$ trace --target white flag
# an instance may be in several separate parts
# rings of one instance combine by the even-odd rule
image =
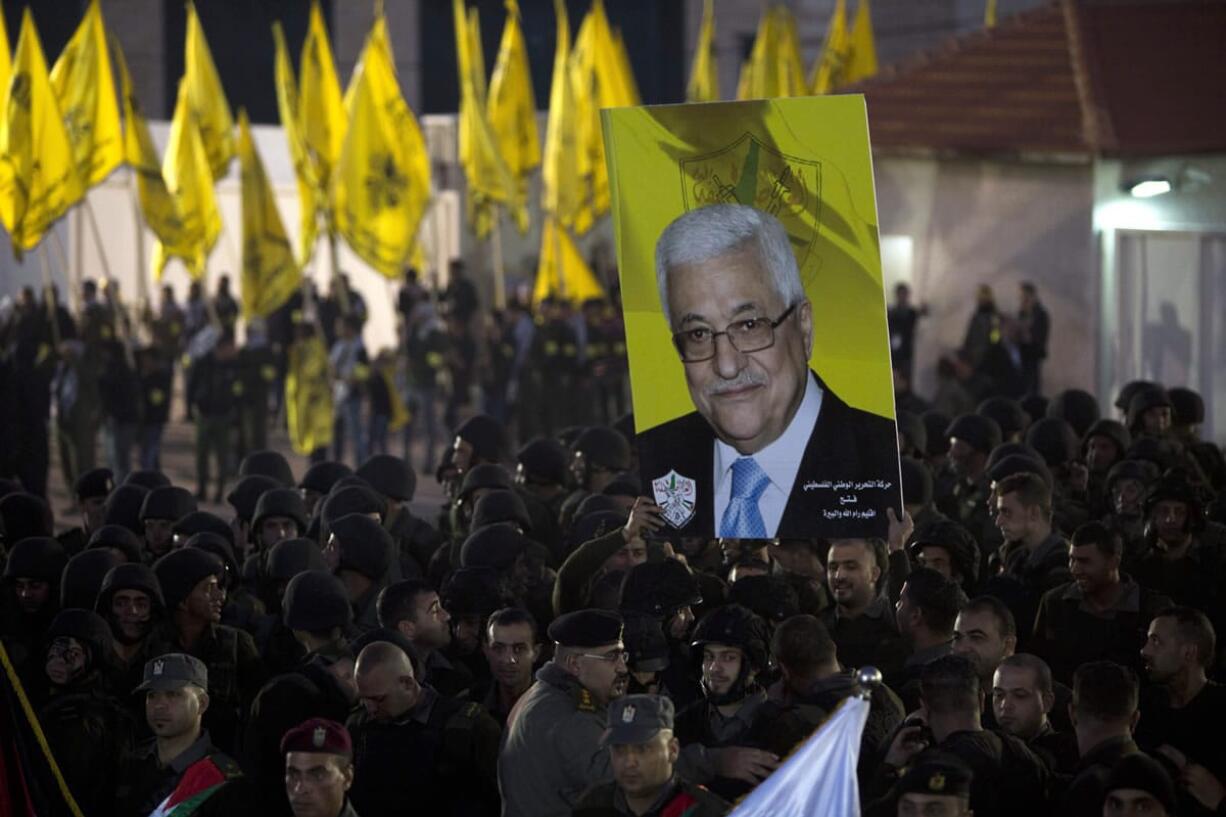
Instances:
[[[844,700],[832,716],[773,773],[748,795],[731,813],[730,817],[860,817],[860,807],[856,770],[862,734],[869,710],[869,702],[854,696]]]

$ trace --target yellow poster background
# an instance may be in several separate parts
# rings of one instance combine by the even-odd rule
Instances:
[[[747,203],[777,217],[787,230],[813,310],[815,339],[810,365],[839,396],[851,406],[893,419],[894,403],[873,176],[865,103],[860,94],[611,109],[602,112],[628,347],[636,430],[640,433],[694,410],[658,295],[654,262],[655,243],[668,224],[683,212],[713,203]]]

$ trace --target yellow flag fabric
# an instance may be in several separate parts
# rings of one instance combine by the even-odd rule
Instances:
[[[655,243],[666,226],[684,212],[720,202],[748,204],[775,215],[787,230],[813,310],[814,348],[810,364],[838,396],[855,407],[892,418],[893,394],[866,107],[862,95],[840,95],[755,101],[644,107],[603,112],[615,205],[613,210],[637,429],[641,432],[693,410],[681,363],[672,350],[671,332],[660,305],[654,265]]]
[[[300,99],[281,22],[274,22],[272,28],[275,47],[274,78],[280,119],[289,147],[289,152],[294,167],[299,196],[300,226],[298,258],[304,266],[312,256],[317,233],[318,213],[321,203],[322,190],[315,163],[310,155],[300,122]]]
[[[11,69],[11,47],[3,14],[0,14],[0,56],[0,89],[7,89],[10,77]]]
[[[175,254],[182,258],[192,278],[199,279],[204,275],[207,258],[221,232],[221,219],[216,200],[209,160],[191,110],[187,78],[181,80],[163,163],[162,174],[182,225],[183,241],[181,247],[173,248],[160,242],[155,246],[154,263],[155,275],[159,280],[170,257]]]
[[[313,1],[310,13],[308,32],[302,48],[299,76],[299,113],[303,135],[321,185],[326,189],[343,147],[347,119],[340,86],[323,13],[318,0]]]
[[[564,0],[554,0],[557,33],[542,170],[542,209],[565,225],[572,225],[580,205],[580,191],[577,171],[578,149],[576,142],[576,110],[569,68],[570,60],[570,28]]]
[[[233,131],[235,124],[206,39],[193,2],[189,0],[187,7],[187,29],[185,45],[185,78],[189,103],[214,180],[225,175],[235,151]]]
[[[742,73],[738,83],[738,99],[761,99],[803,95],[807,92],[794,17],[785,5],[773,5],[764,9],[749,59],[742,68]]]
[[[990,28],[995,26],[997,22],[997,0],[986,0],[985,13],[985,26]]]
[[[30,10],[23,11],[21,27],[0,123],[0,217],[10,235],[15,253],[34,248],[51,225],[82,197],[84,189],[73,159],[72,148],[52,89],[44,55]]]
[[[821,52],[814,66],[810,82],[810,92],[815,95],[827,94],[843,83],[851,46],[847,23],[846,0],[837,0],[826,34]]]
[[[517,0],[506,0],[507,16],[487,98],[487,115],[500,153],[516,183],[515,195],[510,210],[519,230],[524,233],[529,227],[529,211],[527,205],[528,187],[532,171],[541,164],[540,140],[536,118],[536,106],[526,46],[521,27]]]
[[[301,283],[301,274],[276,205],[276,198],[251,134],[246,112],[241,110],[239,120],[238,154],[240,163],[242,216],[242,252],[241,303],[244,318],[265,317],[288,300]]]
[[[714,42],[715,26],[713,0],[704,0],[703,18],[693,60],[689,82],[687,86],[687,100],[691,102],[708,102],[720,100],[717,65],[714,53]]]
[[[401,430],[410,422],[412,416],[395,384],[395,362],[380,363],[376,362],[373,368],[372,376],[377,376],[381,378],[389,396],[390,412],[388,431],[395,432]]]
[[[857,13],[850,36],[850,53],[848,58],[845,79],[847,84],[852,84],[875,75],[878,70],[878,66],[869,0],[859,0]]]
[[[53,66],[50,77],[64,119],[79,177],[87,189],[106,178],[124,159],[123,138],[106,33],[99,0],[91,0],[82,21]]]
[[[331,444],[333,431],[333,408],[328,356],[322,338],[313,337],[297,340],[289,348],[286,378],[286,407],[288,431],[291,444],[297,453],[305,455]]]
[[[569,232],[552,218],[546,216],[543,226],[538,268],[532,300],[537,303],[549,296],[580,303],[589,298],[604,297],[604,292],[591,269],[577,248]]]
[[[332,182],[332,206],[337,230],[361,259],[388,278],[399,279],[415,245],[418,228],[429,200],[430,186],[429,163],[421,131],[399,88],[390,51],[385,19],[380,15],[372,28],[347,94],[349,126]]]

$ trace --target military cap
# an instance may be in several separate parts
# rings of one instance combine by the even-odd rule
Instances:
[[[1173,410],[1173,424],[1184,426],[1198,425],[1204,422],[1205,410],[1204,401],[1200,394],[1193,390],[1183,387],[1168,389],[1168,396],[1171,402]]]
[[[979,414],[963,414],[952,421],[945,432],[945,436],[950,439],[959,439],[986,455],[1002,441],[1001,429],[994,420]]]
[[[594,426],[584,430],[575,441],[572,448],[575,453],[582,454],[585,461],[612,471],[625,471],[630,467],[631,459],[630,446],[625,437],[613,429],[602,426]]]
[[[1164,475],[1149,486],[1144,499],[1144,511],[1147,516],[1151,514],[1158,503],[1163,501],[1180,502],[1187,506],[1189,523],[1194,530],[1204,526],[1203,507],[1201,499],[1194,486],[1181,477],[1173,475]]]
[[[25,578],[48,582],[53,585],[58,585],[67,562],[67,555],[61,543],[50,537],[37,536],[23,538],[15,544],[9,552],[4,568],[3,578],[8,579]]]
[[[499,465],[487,463],[483,463],[470,468],[464,475],[457,497],[461,499],[468,499],[476,490],[485,489],[500,489],[509,490],[513,488],[511,477],[505,468]]]
[[[189,536],[182,547],[200,549],[212,554],[221,560],[227,569],[227,587],[239,579],[239,566],[233,549],[228,540],[218,534],[209,531],[205,531]]]
[[[168,476],[158,470],[136,470],[128,473],[122,484],[126,486],[129,485],[143,488],[147,491],[162,487],[170,487],[172,483]]]
[[[79,475],[74,484],[74,492],[79,500],[108,496],[115,487],[113,472],[107,468],[96,468]]]
[[[328,494],[338,480],[353,473],[349,466],[339,462],[331,461],[324,461],[312,465],[308,468],[298,486],[305,490],[311,490],[321,494]]]
[[[282,487],[293,487],[295,483],[291,467],[285,457],[277,451],[269,450],[260,450],[249,453],[242,461],[239,468],[239,476],[242,477],[259,474],[274,478]]]
[[[299,535],[303,534],[309,525],[304,502],[297,489],[280,487],[267,491],[259,497],[252,518],[253,530],[257,531],[265,519],[272,517],[285,517],[293,520]]]
[[[102,581],[95,606],[95,611],[105,615],[109,613],[111,608],[111,597],[119,590],[136,590],[146,593],[155,607],[161,609],[165,607],[160,584],[152,568],[142,563],[123,563],[115,566],[108,571]]]
[[[327,570],[327,565],[320,548],[316,542],[306,538],[296,538],[278,542],[266,553],[264,574],[272,581],[288,581],[299,573],[308,570]]]
[[[525,532],[530,531],[532,527],[530,515],[522,498],[513,490],[495,489],[479,499],[474,507],[471,525],[471,530],[476,531],[488,525],[499,523],[509,523],[517,525]]]
[[[617,474],[600,492],[604,495],[614,497],[625,497],[638,498],[642,493],[641,480],[637,474],[629,471],[624,471]]]
[[[461,547],[461,567],[488,567],[500,571],[508,570],[519,556],[528,548],[529,540],[510,523],[501,522],[485,525],[468,536]]]
[[[456,436],[468,442],[473,448],[473,461],[501,462],[506,443],[506,435],[502,424],[488,415],[478,414],[468,419],[457,429]]]
[[[144,666],[142,683],[135,688],[133,692],[142,692],[152,690],[164,691],[192,685],[204,690],[208,690],[208,675],[207,666],[199,659],[186,653],[169,653],[151,659]]]
[[[987,471],[990,481],[999,483],[1009,476],[1018,473],[1032,473],[1040,477],[1050,490],[1053,486],[1053,478],[1050,470],[1042,460],[1017,454],[1004,457]]]
[[[1005,397],[998,396],[988,398],[981,402],[976,409],[976,414],[989,418],[996,422],[1001,431],[1002,439],[1024,430],[1027,424],[1027,417],[1020,404],[1015,400]]]
[[[355,474],[368,482],[375,491],[396,501],[405,502],[411,501],[415,493],[416,483],[416,474],[410,465],[402,458],[386,454],[377,454],[368,458],[357,470]]]
[[[303,630],[309,632],[324,632],[336,627],[345,628],[352,622],[353,613],[344,586],[338,578],[325,570],[307,570],[292,577],[286,587],[282,601],[282,613],[285,626],[292,630]]]
[[[558,441],[548,438],[538,437],[522,447],[517,454],[516,459],[528,482],[563,485],[568,481],[568,456],[565,448]]]
[[[1118,481],[1128,479],[1135,480],[1147,486],[1159,477],[1161,473],[1152,461],[1142,460],[1125,459],[1112,466],[1108,473],[1106,481],[1106,488],[1109,494]]]
[[[903,456],[900,463],[903,499],[906,505],[928,506],[931,502],[933,494],[933,482],[931,473],[926,465],[922,462],[913,458]]]
[[[361,514],[349,514],[338,519],[330,525],[331,536],[336,539],[339,553],[338,569],[351,569],[377,582],[382,580],[390,567],[394,546],[391,536],[377,521]]]
[[[1151,381],[1139,380],[1134,380],[1123,385],[1117,394],[1116,398],[1113,403],[1114,407],[1123,412],[1127,412],[1132,396],[1139,390],[1150,387],[1158,387],[1158,384]]]
[[[106,524],[92,532],[87,544],[87,549],[110,548],[121,551],[129,562],[139,562],[142,558],[142,543],[135,533],[122,525]]]
[[[1049,467],[1058,467],[1064,465],[1077,456],[1078,436],[1070,424],[1060,418],[1046,417],[1032,424],[1026,433],[1026,442],[1039,452]]]
[[[317,717],[309,719],[287,731],[281,739],[280,748],[282,754],[294,752],[329,754],[351,758],[353,753],[350,735],[345,726],[335,721]]]
[[[800,604],[798,592],[783,576],[766,574],[768,575],[750,575],[739,578],[729,587],[728,602],[745,606],[764,620],[777,623],[800,613]]]
[[[617,643],[622,639],[623,621],[620,615],[606,610],[594,609],[582,609],[558,617],[548,627],[548,637],[556,643],[564,647],[589,648],[604,646]]]
[[[896,421],[899,433],[903,435],[914,449],[922,456],[926,453],[928,442],[928,430],[920,416],[909,411],[901,410],[896,413]]]
[[[1168,815],[1175,815],[1178,810],[1175,787],[1169,775],[1160,763],[1146,754],[1138,752],[1124,756],[1112,767],[1105,790],[1108,795],[1115,790],[1132,789],[1147,793],[1163,805]]]
[[[670,647],[661,622],[656,616],[625,612],[624,617],[623,641],[629,656],[628,663],[634,672],[661,672],[670,665]]]
[[[92,651],[89,666],[96,666],[100,663],[109,665],[113,663],[114,649],[114,636],[106,620],[91,609],[73,608],[61,610],[52,621],[44,635],[44,643],[49,646],[54,639],[61,637],[70,637],[85,643]]]
[[[50,537],[53,533],[53,522],[50,509],[46,501],[36,495],[24,492],[16,492],[0,497],[0,517],[7,542],[14,542],[31,537]]]
[[[207,511],[195,511],[186,515],[173,526],[172,530],[175,535],[185,539],[199,533],[212,533],[222,537],[233,547],[234,543],[232,527],[221,518]]]
[[[209,576],[223,577],[225,568],[221,559],[208,551],[197,548],[181,548],[170,552],[160,558],[154,563],[153,568],[163,592],[164,601],[167,609],[174,612],[180,604],[200,582]]]
[[[930,410],[923,413],[921,417],[926,429],[927,443],[924,453],[928,456],[941,456],[948,452],[950,445],[949,438],[946,431],[951,422],[948,416],[936,410]]]
[[[103,519],[104,524],[121,526],[139,535],[144,534],[140,513],[145,498],[150,490],[141,485],[126,482],[112,491],[104,504]]]
[[[153,489],[145,496],[140,509],[139,518],[141,522],[150,519],[156,519],[176,521],[197,510],[197,504],[194,496],[187,489],[173,485]]]
[[[1061,419],[1067,422],[1078,436],[1083,436],[1086,432],[1101,416],[1097,399],[1089,392],[1079,389],[1068,389],[1055,396],[1048,405],[1045,413],[1047,417]]]
[[[283,486],[276,479],[262,474],[253,474],[240,479],[226,497],[226,501],[234,508],[237,518],[245,522],[250,522],[255,512],[256,505],[259,499],[265,492]]]
[[[941,752],[929,751],[920,755],[898,782],[895,792],[900,796],[906,794],[917,794],[969,798],[973,776],[972,770],[956,757]]]
[[[1091,425],[1082,437],[1081,450],[1083,455],[1090,439],[1096,436],[1101,436],[1111,440],[1117,447],[1117,455],[1122,458],[1132,443],[1131,436],[1126,427],[1120,422],[1109,419],[1100,419]]]
[[[385,508],[384,504],[371,488],[356,485],[334,486],[334,491],[324,500],[320,514],[323,523],[330,528],[341,518],[352,515],[382,514]]]
[[[636,612],[666,618],[682,608],[701,604],[703,600],[698,580],[685,565],[674,559],[665,559],[657,562],[646,562],[636,565],[627,571],[621,586],[619,610],[623,613]]]
[[[703,645],[713,643],[742,648],[753,667],[760,670],[767,666],[770,636],[764,620],[748,608],[740,604],[729,603],[712,611],[699,621],[691,640],[691,646],[697,648],[695,656],[701,658]]]
[[[1152,408],[1163,407],[1173,408],[1170,398],[1165,389],[1157,385],[1149,385],[1137,389],[1132,395],[1128,403],[1127,416],[1128,427],[1134,430],[1140,422],[1142,414]]]
[[[623,696],[609,703],[607,715],[607,727],[602,736],[602,745],[642,744],[652,739],[662,730],[673,730],[675,712],[673,702],[667,696],[639,694]]]
[[[111,568],[123,562],[113,551],[104,549],[94,549],[80,552],[68,560],[61,577],[60,586],[60,608],[79,608],[93,610],[104,577]]]

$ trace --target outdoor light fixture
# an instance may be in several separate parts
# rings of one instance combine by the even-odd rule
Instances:
[[[1132,197],[1139,198],[1151,198],[1169,193],[1172,189],[1171,181],[1164,177],[1158,177],[1136,180],[1126,184],[1125,188]]]

